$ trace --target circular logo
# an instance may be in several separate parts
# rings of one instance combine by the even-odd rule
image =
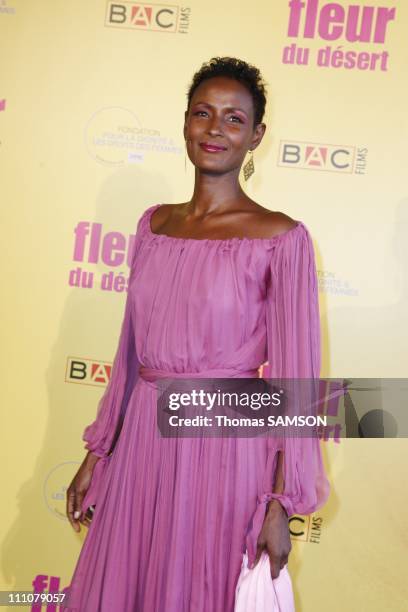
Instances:
[[[66,493],[69,485],[73,478],[81,462],[71,461],[59,464],[52,469],[48,474],[44,483],[44,494],[45,502],[48,508],[54,515],[63,520],[68,520],[66,513]]]
[[[107,107],[96,111],[90,118],[85,127],[85,143],[88,151],[92,158],[102,164],[119,166],[129,163],[143,162],[143,150],[140,145],[140,133],[143,131],[139,120],[133,112],[125,108],[119,107]]]

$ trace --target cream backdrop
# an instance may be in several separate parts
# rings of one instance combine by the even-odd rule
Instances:
[[[0,0],[0,144],[3,259],[2,441],[1,586],[3,590],[32,590],[33,581],[62,588],[68,584],[86,532],[75,534],[65,517],[65,491],[84,456],[82,431],[94,418],[106,381],[94,367],[113,360],[123,312],[128,269],[127,260],[110,260],[109,239],[118,257],[127,251],[141,213],[153,203],[187,201],[192,191],[193,167],[185,162],[182,129],[186,89],[195,70],[213,55],[236,55],[259,66],[268,84],[267,135],[254,156],[256,172],[245,186],[249,195],[265,206],[302,220],[313,234],[319,274],[324,363],[322,377],[406,377],[408,267],[407,262],[408,197],[406,185],[407,109],[406,85],[408,6],[403,0],[340,1],[325,9],[326,2],[320,0],[313,37],[312,0],[305,32],[305,6],[283,0],[243,2],[190,0],[184,5],[144,5],[132,13],[134,3],[118,1],[110,23],[107,0]],[[406,440],[329,440],[321,443],[333,490],[326,506],[311,517],[293,517],[293,546],[289,566],[294,584],[298,612],[406,610],[408,598],[406,575]],[[355,15],[348,4],[366,9],[362,40],[353,40]],[[296,48],[310,49],[307,64],[287,63]],[[349,15],[348,28],[340,24]],[[332,65],[317,65],[330,58]],[[101,287],[103,277],[112,283]]]

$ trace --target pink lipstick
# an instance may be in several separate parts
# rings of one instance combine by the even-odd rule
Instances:
[[[206,151],[212,153],[221,152],[226,150],[226,147],[220,146],[205,142],[200,142],[202,143],[199,143],[201,148]]]

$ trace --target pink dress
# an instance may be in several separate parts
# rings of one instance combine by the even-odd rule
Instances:
[[[243,595],[236,604],[237,588],[251,572],[261,576],[265,593],[272,587],[267,558],[252,570],[257,538],[263,522],[267,501],[276,496],[289,514],[310,514],[323,505],[330,493],[318,438],[161,438],[157,425],[155,380],[160,377],[258,377],[260,365],[269,360],[269,377],[320,377],[320,332],[316,268],[311,238],[305,225],[299,221],[295,227],[273,238],[187,239],[153,234],[149,220],[159,204],[148,207],[138,221],[123,323],[109,383],[99,403],[96,419],[84,430],[85,447],[100,456],[82,508],[96,504],[92,523],[87,533],[62,610],[88,612],[221,612],[293,609],[290,600],[243,606]],[[284,450],[284,495],[272,494],[278,449]],[[254,581],[248,585],[245,596],[254,600]],[[286,567],[277,580],[287,581]]]

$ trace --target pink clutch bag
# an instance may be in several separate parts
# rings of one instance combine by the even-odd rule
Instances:
[[[252,569],[248,569],[248,557],[246,552],[243,556],[243,560],[239,577],[237,583],[235,594],[235,601],[234,612],[295,612],[294,599],[291,579],[286,564],[280,572],[276,579],[272,579],[270,571],[270,561],[267,553],[263,552],[257,565]]]

